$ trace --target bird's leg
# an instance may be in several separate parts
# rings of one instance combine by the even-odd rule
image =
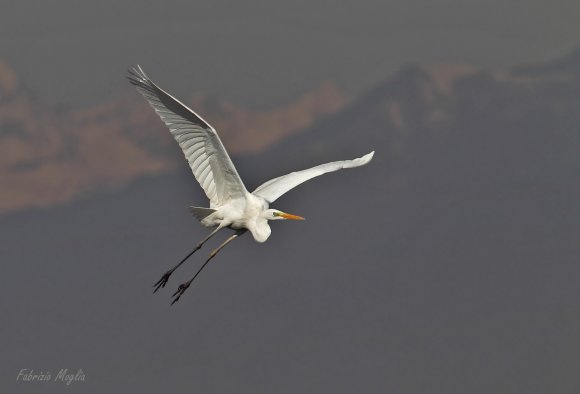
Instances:
[[[185,291],[191,284],[204,268],[212,258],[216,256],[218,252],[226,246],[230,242],[247,231],[246,229],[236,230],[236,233],[231,236],[225,241],[217,248],[212,251],[207,259],[204,263],[190,280],[179,285],[178,289],[173,295],[174,298],[171,304],[172,305],[179,300],[181,296]]]
[[[166,272],[153,286],[155,288],[153,293],[157,292],[161,287],[165,287],[166,283],[168,282],[169,278],[174,271],[181,265],[193,254],[202,247],[205,242],[206,242],[221,229],[224,227],[218,227],[213,231],[204,239],[188,254],[175,266]]]

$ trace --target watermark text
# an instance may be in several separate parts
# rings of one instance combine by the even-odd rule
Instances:
[[[70,370],[67,368],[61,368],[55,375],[50,371],[45,371],[41,370],[37,371],[33,369],[27,369],[25,368],[20,370],[16,378],[17,381],[26,382],[51,382],[55,383],[57,382],[69,385],[79,382],[84,382],[87,377],[82,369]]]

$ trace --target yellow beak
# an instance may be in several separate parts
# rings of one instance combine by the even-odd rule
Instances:
[[[281,213],[283,214],[278,215],[286,219],[295,220],[305,220],[305,218],[300,216],[290,214],[286,213]]]

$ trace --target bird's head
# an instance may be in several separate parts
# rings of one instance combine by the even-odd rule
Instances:
[[[268,209],[264,211],[265,217],[268,220],[306,220],[303,217],[291,214],[285,213],[275,209]]]

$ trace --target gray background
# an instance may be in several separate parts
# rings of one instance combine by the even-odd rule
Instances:
[[[176,94],[185,95],[193,88],[248,106],[268,107],[287,101],[323,81],[330,80],[356,93],[361,93],[381,81],[403,64],[411,62],[463,62],[485,67],[502,67],[546,59],[563,54],[578,45],[580,5],[576,0],[555,0],[548,3],[542,0],[475,0],[317,1],[301,0],[290,2],[264,1],[163,1],[121,2],[106,0],[101,2],[73,1],[43,2],[25,0],[16,2],[4,2],[0,16],[0,45],[2,56],[12,63],[33,91],[47,101],[65,106],[75,106],[105,99],[128,89],[119,78],[130,64],[141,63],[150,74],[162,76]]]
[[[268,2],[230,3],[44,3],[24,2],[5,4],[0,17],[2,56],[11,63],[31,91],[58,107],[74,107],[131,91],[123,79],[125,67],[139,61],[161,79],[168,90],[184,95],[194,88],[245,104],[266,108],[286,101],[324,80],[333,80],[359,96],[347,109],[255,156],[233,158],[249,189],[274,176],[328,160],[355,157],[376,148],[376,157],[369,166],[316,179],[279,200],[274,207],[308,217],[306,222],[274,223],[272,238],[263,246],[244,236],[222,252],[176,306],[169,307],[169,293],[192,272],[211,248],[203,248],[159,295],[151,296],[151,284],[206,233],[187,213],[185,206],[205,201],[185,165],[180,172],[140,179],[117,192],[95,194],[65,206],[1,216],[0,386],[3,392],[63,392],[62,383],[15,382],[21,367],[55,374],[62,368],[83,369],[87,380],[68,387],[67,392],[327,393],[577,393],[580,389],[579,201],[580,53],[572,51],[579,35],[578,2],[431,1],[359,2],[294,2],[292,7]],[[485,69],[456,81],[452,94],[424,97],[433,78],[419,67],[400,65],[436,61],[464,61]],[[394,102],[398,103],[405,127],[397,127],[386,110]],[[496,78],[484,68],[505,67],[511,78]],[[431,121],[434,109],[446,114],[441,122]],[[508,69],[523,62],[537,65]]]

